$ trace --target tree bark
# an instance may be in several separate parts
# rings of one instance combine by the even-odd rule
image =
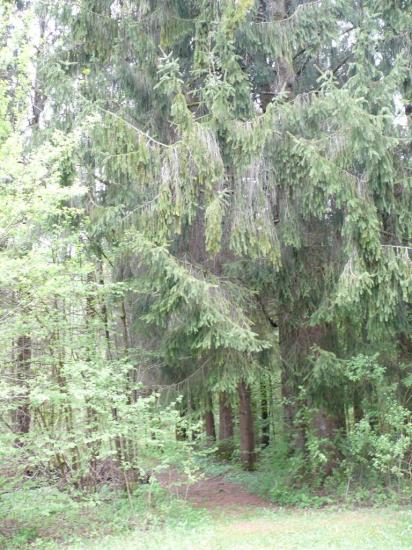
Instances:
[[[259,90],[260,104],[263,112],[266,112],[267,107],[277,95],[282,92],[287,94],[288,99],[292,97],[294,92],[295,75],[293,67],[289,60],[284,58],[277,58],[274,62],[275,69],[273,73],[273,79],[266,82]],[[287,17],[290,3],[288,0],[260,0],[258,11],[258,20],[268,22],[275,20],[282,20]]]
[[[327,459],[322,469],[325,476],[331,475],[338,464],[340,457],[334,442],[337,432],[342,426],[342,420],[335,417],[323,408],[321,408],[314,419],[314,425],[317,437],[324,441],[323,447],[323,451]]]
[[[233,416],[232,407],[228,398],[227,392],[222,392],[219,397],[219,418],[220,422],[219,427],[219,440],[224,440],[233,437]]]
[[[269,426],[269,415],[267,395],[267,389],[265,384],[262,380],[260,384],[261,396],[261,439],[260,443],[262,448],[265,448],[270,444]]]
[[[251,389],[243,379],[238,385],[239,403],[239,415],[240,437],[240,454],[242,463],[245,469],[249,471],[253,470],[256,461],[255,444],[254,423],[253,418],[251,398]]]
[[[207,405],[206,410],[204,414],[205,429],[207,438],[209,443],[216,441],[216,436],[214,416],[213,409],[213,403],[211,395],[208,395],[207,401]]]
[[[219,453],[221,457],[228,458],[232,455],[233,449],[233,437],[234,433],[233,422],[233,413],[231,404],[227,392],[221,392],[219,396]]]

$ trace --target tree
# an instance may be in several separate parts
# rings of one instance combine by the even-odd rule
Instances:
[[[379,351],[389,335],[404,345],[409,342],[410,262],[410,127],[405,123],[403,103],[410,104],[410,2],[332,0],[303,2],[281,0],[157,1],[146,3],[83,0],[74,7],[62,1],[35,4],[39,14],[49,20],[51,48],[45,49],[39,75],[49,118],[45,135],[63,131],[75,137],[59,161],[60,187],[68,192],[77,181],[86,190],[80,201],[80,212],[70,229],[93,273],[99,265],[102,299],[92,294],[100,313],[89,317],[88,339],[94,316],[104,339],[104,361],[119,361],[125,368],[116,388],[127,396],[122,415],[113,405],[109,420],[117,429],[124,419],[128,429],[117,440],[125,463],[134,462],[133,441],[127,420],[138,400],[137,381],[146,383],[148,392],[164,382],[187,390],[182,403],[182,415],[206,413],[212,435],[210,392],[219,393],[220,439],[232,439],[235,426],[246,468],[254,468],[255,441],[253,412],[262,371],[273,375],[273,364],[280,365],[284,432],[290,455],[308,455],[315,435],[330,449],[330,465],[340,459],[335,437],[347,431],[350,406],[359,421],[372,401],[367,391],[343,372],[355,355]],[[231,417],[239,404],[239,432]],[[265,430],[268,413],[264,397],[261,402]],[[388,378],[407,375],[388,368]],[[337,380],[343,380],[341,391],[335,393]],[[98,385],[100,365],[93,374]],[[271,349],[278,361],[268,361]]]

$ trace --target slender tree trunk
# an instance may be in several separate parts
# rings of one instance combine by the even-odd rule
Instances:
[[[233,420],[233,413],[231,404],[227,392],[221,392],[219,396],[219,454],[224,458],[230,458],[233,451],[233,437],[234,433]]]
[[[109,326],[109,314],[104,296],[100,306],[100,314],[104,324],[105,339],[106,343],[107,356],[110,362],[113,358]],[[116,455],[119,465],[121,465],[124,459],[123,452],[124,454],[124,442],[121,441],[121,436],[114,436],[114,443],[116,451]],[[102,259],[99,259],[97,263],[98,282],[101,287],[104,287],[105,283],[103,264]],[[124,340],[125,351],[128,352],[128,340],[127,335],[126,319],[122,322],[122,326],[124,325],[126,332],[126,337]],[[117,410],[114,406],[111,412],[113,420],[116,424],[119,420]]]
[[[240,453],[242,463],[245,469],[249,471],[253,470],[256,461],[255,444],[254,423],[253,418],[250,386],[246,384],[243,379],[238,385],[239,403],[239,416],[240,438]]]
[[[31,420],[29,401],[28,383],[30,375],[32,348],[31,338],[27,335],[22,335],[17,340],[17,350],[16,373],[16,377],[21,390],[21,394],[19,398],[19,404],[16,410],[15,417],[15,430],[18,435],[24,435],[29,433]],[[17,442],[18,446],[22,444],[21,440],[18,438]]]
[[[110,337],[108,312],[105,298],[104,297],[100,305],[100,312],[104,325],[105,337],[107,349],[107,356],[109,360],[112,360],[111,340]],[[103,288],[105,284],[104,277],[103,264],[102,260],[99,260],[97,265],[98,279],[99,285]]]
[[[269,445],[270,441],[269,428],[269,415],[267,395],[267,388],[265,382],[261,381],[260,385],[261,395],[261,447],[265,448]]]
[[[233,425],[233,413],[232,408],[227,392],[222,392],[219,397],[219,418],[220,422],[219,427],[219,440],[224,440],[233,437],[234,432]]]
[[[135,440],[127,435],[117,435],[114,439],[117,459],[124,476],[124,487],[128,492],[130,489],[130,485],[136,483],[140,476],[140,472],[135,465],[138,452],[137,446]],[[126,359],[129,357],[130,345],[130,337],[129,333],[127,312],[125,298],[122,298],[120,305],[120,319],[122,331],[123,348]],[[127,374],[127,380],[128,384],[127,393],[127,400],[129,405],[137,402],[138,397],[138,393],[135,387],[137,382],[136,378],[137,374],[134,366]],[[117,422],[121,421],[118,414],[117,407],[112,407],[112,417]],[[107,310],[106,308],[104,318],[106,334],[108,334],[108,323]],[[103,271],[101,268],[101,279],[103,283]]]
[[[46,99],[47,99],[41,89],[39,80],[38,75],[38,67],[36,66],[34,82],[33,86],[33,90],[32,111],[30,119],[30,126],[35,128],[36,130],[39,129],[39,125],[41,116],[44,110]],[[44,47],[42,43],[44,39],[46,31],[46,20],[43,16],[37,19],[37,27],[39,31],[38,53],[37,55],[39,59],[41,57],[40,48]]]
[[[17,360],[16,364],[17,370],[16,376],[23,390],[22,401],[18,407],[15,416],[16,426],[15,428],[17,433],[22,435],[28,433],[30,429],[31,418],[30,413],[28,383],[30,373],[32,350],[32,344],[30,335],[23,335],[18,337],[17,344]],[[33,91],[33,101],[32,110],[29,123],[32,126],[38,127],[41,114],[44,108],[45,98],[40,89],[39,85],[37,65],[36,64]],[[43,40],[46,29],[46,25],[45,18],[41,17],[38,19],[39,39],[39,44]],[[21,444],[20,439],[16,443]]]
[[[94,439],[98,426],[98,415],[91,398],[87,398],[86,401],[87,427],[87,431],[90,441],[88,444],[90,455],[89,461],[90,477],[92,482],[96,482],[97,458],[100,446],[100,442]],[[93,294],[91,289],[88,289],[88,293],[86,299],[86,327],[88,331],[88,337],[92,334],[95,327],[94,322],[97,316],[95,297]],[[87,273],[87,282],[91,288],[95,282],[96,284],[96,277],[94,272]],[[89,345],[87,361],[90,365],[93,356],[93,346]]]
[[[207,438],[209,443],[216,441],[216,436],[214,416],[213,409],[213,402],[210,393],[207,398],[207,403],[206,410],[204,414],[205,429]]]
[[[120,316],[121,324],[122,328],[123,344],[125,355],[127,358],[129,356],[130,344],[130,337],[129,333],[127,312],[125,299],[123,298],[120,305],[121,309]],[[137,382],[138,380],[137,373],[138,375],[136,366],[133,366],[128,373],[128,379],[130,386],[131,390],[128,395],[129,404],[136,403],[139,396],[139,392],[136,388]]]

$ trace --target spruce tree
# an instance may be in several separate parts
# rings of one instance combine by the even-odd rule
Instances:
[[[326,351],[344,359],[388,335],[409,342],[410,260],[410,131],[403,105],[410,103],[411,2],[327,0],[309,1],[261,0],[114,2],[110,0],[82,0],[76,5],[62,1],[39,3],[38,9],[53,21],[53,46],[44,57],[43,83],[52,126],[69,130],[87,120],[78,154],[79,164],[69,163],[67,173],[79,173],[88,188],[88,209],[92,221],[86,236],[98,260],[109,258],[115,279],[128,284],[125,314],[134,319],[135,341],[159,358],[167,371],[188,377],[209,361],[202,385],[206,395],[217,378],[219,391],[239,392],[241,408],[248,418],[241,425],[245,466],[253,468],[250,382],[255,381],[267,349],[279,346],[285,430],[292,451],[305,451],[309,425],[301,411],[314,405],[318,433],[327,438],[345,427],[345,402],[315,384],[313,374]]]

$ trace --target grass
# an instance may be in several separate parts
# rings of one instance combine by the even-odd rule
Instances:
[[[316,477],[309,479],[301,479],[299,485],[293,481],[299,478],[299,463],[294,465],[292,459],[286,460],[282,455],[278,457],[274,454],[268,454],[261,459],[256,470],[252,473],[244,471],[240,464],[217,461],[209,458],[199,461],[201,471],[205,473],[206,477],[223,476],[228,480],[242,485],[248,492],[253,493],[281,507],[292,507],[306,509],[312,509],[323,508],[327,506],[344,507],[363,507],[412,506],[412,487],[410,483],[398,481],[392,484],[384,484],[382,479],[378,476],[369,475],[365,480],[348,480],[347,476],[338,475],[330,477],[316,486],[313,482]]]
[[[116,493],[105,491],[88,498],[61,492],[54,488],[25,485],[19,490],[4,492],[0,496],[0,549],[5,550],[55,550],[59,549],[78,550],[186,550],[276,549],[283,550],[344,550],[399,550],[412,548],[412,507],[345,508],[331,507],[315,510],[303,510],[292,508],[221,509],[210,512],[192,507],[186,502],[175,499],[158,487],[141,486],[131,500]]]
[[[0,550],[13,550],[33,549],[42,550],[55,550],[80,544],[79,548],[88,548],[88,543],[79,541],[90,541],[108,537],[115,537],[125,533],[144,533],[164,528],[164,526],[180,528],[194,527],[205,519],[203,512],[193,509],[183,501],[174,498],[157,486],[141,486],[130,499],[123,493],[102,490],[89,498],[79,494],[69,494],[50,486],[37,487],[26,484],[16,490],[0,493]]]
[[[4,478],[0,480],[0,549],[5,550],[140,550],[194,549],[223,550],[241,549],[308,550],[369,550],[392,550],[412,549],[412,506],[361,507],[339,504],[337,500],[333,506],[315,509],[316,501],[304,499],[300,496],[297,505],[273,508],[216,509],[211,511],[194,508],[184,501],[175,498],[156,485],[139,486],[131,499],[103,487],[97,494],[87,497],[80,494],[70,494],[49,486],[37,486],[26,483],[18,487],[8,484]],[[247,476],[228,466],[210,464],[208,474],[222,474],[235,478],[251,489],[257,489],[258,483],[266,493],[264,479],[258,472]]]
[[[138,549],[159,550],[191,549],[202,550],[276,549],[283,550],[328,550],[332,549],[363,550],[399,550],[412,548],[412,510],[397,511],[381,509],[375,510],[335,511],[326,510],[309,512],[297,511],[271,511],[259,509],[247,512],[226,512],[218,516],[205,514],[202,521],[198,521],[196,526],[174,524],[158,529],[150,529],[144,532],[137,530],[122,536],[101,538],[92,542],[69,545],[70,550],[132,550]]]

